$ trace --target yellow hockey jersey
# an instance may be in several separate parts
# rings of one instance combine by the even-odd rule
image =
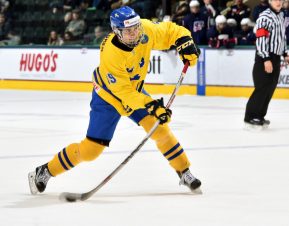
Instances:
[[[142,27],[143,25],[144,35],[139,45],[132,49],[120,44],[116,45],[116,36],[114,33],[110,33],[103,41],[100,47],[100,65],[93,73],[93,81],[94,87],[99,96],[114,107],[121,115],[130,115],[135,109],[145,108],[145,105],[154,99],[142,93],[142,87],[148,70],[150,55],[152,49],[159,50],[165,50],[174,45],[177,39],[184,36],[191,36],[190,31],[183,27],[176,25],[175,23],[169,22],[154,23],[145,19],[141,19]]]

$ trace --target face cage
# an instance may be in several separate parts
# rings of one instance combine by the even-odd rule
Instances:
[[[144,31],[143,32],[143,27],[141,23],[138,24],[139,28],[139,34],[137,38],[133,41],[129,43],[125,42],[123,39],[122,30],[124,29],[117,28],[113,28],[114,33],[118,36],[119,39],[122,43],[130,48],[134,48],[135,47],[139,44],[143,37]]]

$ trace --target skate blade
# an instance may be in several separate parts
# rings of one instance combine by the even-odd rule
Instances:
[[[253,125],[248,123],[244,123],[244,129],[248,131],[253,131],[258,132],[263,130],[264,129],[265,129],[265,125],[261,126],[262,125]],[[268,128],[268,124],[267,126],[266,128]]]
[[[198,189],[191,190],[194,195],[202,195],[203,193],[201,189],[200,188],[196,188]]]
[[[35,184],[35,180],[36,172],[34,171],[35,172],[31,172],[28,174],[28,178],[30,191],[32,195],[36,195],[38,192],[38,190]]]
[[[269,125],[270,124],[264,124],[263,127],[264,130],[268,129]]]

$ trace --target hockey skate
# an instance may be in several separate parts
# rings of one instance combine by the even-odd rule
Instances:
[[[48,164],[44,164],[44,165],[37,167],[35,171],[29,173],[28,176],[29,183],[31,194],[34,195],[38,193],[43,193],[46,188],[48,181],[51,177],[51,175],[48,169]]]
[[[198,194],[202,194],[202,192],[200,188],[201,184],[201,181],[193,176],[190,171],[191,170],[187,169],[182,172],[177,172],[180,178],[180,182],[179,183],[180,185],[184,185],[188,187],[192,192]]]
[[[257,118],[249,120],[244,120],[245,124],[245,129],[247,130],[256,131],[260,131],[264,129],[267,129],[270,123],[270,121],[265,119],[260,119]]]

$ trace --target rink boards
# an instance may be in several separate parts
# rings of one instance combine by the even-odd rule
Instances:
[[[0,62],[6,62],[1,64],[0,71],[0,89],[22,89],[45,90],[89,91],[92,89],[91,80],[92,72],[99,63],[99,49],[91,48],[1,48],[0,55]],[[202,54],[197,66],[189,69],[185,78],[179,94],[194,94],[214,96],[250,96],[253,84],[252,77],[252,70],[255,53],[254,49],[215,50],[209,49],[202,49]],[[153,94],[161,93],[168,94],[172,92],[174,85],[177,81],[183,66],[182,62],[178,58],[178,54],[174,51],[152,51],[148,69],[148,75],[146,81],[146,87],[147,91]],[[281,73],[277,90],[274,97],[277,98],[289,98],[289,70],[283,62],[281,64]]]

